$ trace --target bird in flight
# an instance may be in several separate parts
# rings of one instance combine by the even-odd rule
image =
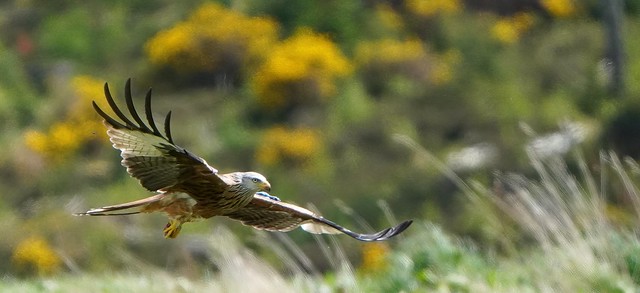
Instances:
[[[255,172],[236,172],[221,174],[204,160],[174,143],[170,129],[171,111],[167,115],[164,122],[164,134],[160,131],[153,118],[151,107],[151,89],[147,92],[145,102],[145,122],[135,109],[131,93],[130,78],[125,84],[125,102],[131,119],[125,115],[115,102],[105,82],[104,89],[106,100],[117,119],[105,113],[94,101],[93,106],[96,111],[104,120],[113,147],[121,151],[122,164],[130,175],[138,180],[143,187],[157,194],[142,199],[130,202],[91,209],[87,212],[74,214],[80,216],[111,216],[158,212],[165,212],[170,220],[163,230],[164,238],[174,238],[178,236],[183,223],[191,222],[218,216],[224,216],[261,230],[276,231],[289,231],[299,227],[311,233],[320,234],[332,234],[343,233],[361,241],[378,241],[388,239],[404,231],[413,222],[409,220],[373,234],[361,234],[353,232],[306,209],[293,204],[284,202],[268,193],[271,189],[271,185],[263,175]]]

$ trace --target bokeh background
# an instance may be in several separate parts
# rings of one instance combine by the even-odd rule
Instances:
[[[214,291],[407,292],[424,291],[463,292],[636,292],[640,287],[640,246],[637,235],[640,201],[635,184],[640,173],[636,160],[640,155],[640,2],[636,0],[559,0],[237,1],[74,1],[12,0],[0,2],[0,258],[0,291]],[[164,240],[161,231],[167,219],[162,214],[107,218],[73,217],[72,213],[150,195],[126,174],[90,101],[104,104],[103,85],[108,82],[116,99],[123,103],[124,82],[131,76],[135,102],[141,105],[146,89],[153,87],[156,119],[173,110],[173,139],[223,172],[251,169],[265,174],[273,186],[273,195],[309,207],[355,231],[371,232],[409,218],[416,221],[404,234],[386,243],[361,243],[344,236],[313,236],[297,230],[286,234],[261,232],[221,218],[185,225],[178,240]]]

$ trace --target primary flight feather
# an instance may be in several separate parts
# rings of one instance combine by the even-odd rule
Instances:
[[[362,241],[372,241],[385,240],[402,232],[410,225],[412,221],[405,221],[394,227],[372,234],[359,234],[351,231],[303,208],[292,204],[283,202],[267,193],[272,188],[264,175],[254,172],[236,172],[221,174],[203,159],[174,144],[170,129],[171,111],[166,115],[163,134],[156,125],[151,110],[151,89],[147,92],[145,100],[145,121],[137,112],[133,102],[129,78],[125,86],[125,101],[131,119],[121,111],[115,102],[105,82],[104,91],[106,99],[115,117],[109,115],[93,101],[93,107],[104,120],[113,147],[121,151],[122,164],[130,175],[138,180],[143,187],[158,194],[131,202],[97,208],[76,215],[106,216],[158,212],[164,212],[169,216],[169,222],[162,231],[166,238],[176,238],[183,223],[219,216],[225,216],[258,229],[273,231],[289,231],[300,226],[305,230],[312,233],[343,233]]]

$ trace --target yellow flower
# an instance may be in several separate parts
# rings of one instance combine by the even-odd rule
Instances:
[[[385,243],[381,242],[371,242],[369,243],[365,243],[362,247],[362,260],[361,269],[366,272],[371,273],[382,272],[388,265],[389,250],[389,246]]]
[[[394,30],[398,31],[403,28],[404,24],[402,17],[392,8],[387,4],[378,4],[375,9],[375,13],[376,17],[384,27]]]
[[[405,41],[399,41],[391,39],[384,39],[384,40],[372,42],[364,42],[359,45],[356,50],[356,61],[361,65],[370,64],[376,62],[390,64],[412,63],[426,57],[426,51],[420,40],[416,39],[409,39]]]
[[[526,13],[522,12],[510,17],[499,19],[494,25],[491,30],[491,34],[492,34],[494,38],[503,43],[509,44],[514,43],[519,40],[522,34],[527,31],[532,27],[535,22],[534,16],[530,13]]]
[[[455,50],[450,50],[441,56],[435,61],[429,77],[430,81],[436,85],[441,85],[446,84],[452,80],[454,71],[453,68],[460,60],[460,53]]]
[[[82,136],[71,124],[62,122],[54,124],[49,133],[49,137],[52,146],[62,152],[72,152],[77,149],[82,142],[80,139]]]
[[[368,76],[389,76],[393,74],[400,74],[411,78],[420,82],[428,81],[435,85],[442,85],[451,81],[454,75],[454,66],[460,61],[460,56],[459,52],[452,50],[442,54],[428,51],[420,40],[412,38],[407,40],[401,41],[390,39],[385,39],[377,41],[364,42],[360,43],[356,49],[356,62],[365,72]]]
[[[13,263],[20,269],[33,270],[40,275],[46,275],[55,273],[60,269],[61,261],[59,257],[50,246],[45,239],[37,236],[32,236],[21,241],[16,247],[13,252],[12,259]]]
[[[52,163],[62,163],[89,141],[93,139],[98,139],[109,140],[98,117],[91,105],[91,101],[94,100],[104,109],[108,109],[106,102],[103,98],[102,86],[102,82],[87,76],[78,76],[73,79],[76,101],[69,109],[64,119],[56,122],[45,132],[33,130],[29,130],[24,133],[24,140],[27,147]]]
[[[516,42],[519,38],[520,34],[516,27],[514,27],[509,19],[501,19],[496,22],[493,27],[491,32],[494,37],[498,40],[504,43],[512,43]]]
[[[541,5],[552,15],[559,18],[563,18],[572,16],[576,13],[577,9],[575,1],[571,0],[541,0]]]
[[[259,162],[265,165],[274,165],[282,161],[290,161],[296,163],[303,163],[309,160],[319,153],[322,143],[320,138],[317,132],[311,129],[304,128],[290,129],[281,126],[277,126],[265,131],[265,132],[256,153],[256,157]]]
[[[70,110],[67,121],[75,128],[82,142],[94,139],[99,139],[107,142],[109,139],[101,122],[102,120],[93,109],[92,102],[96,102],[98,106],[109,113],[110,109],[107,102],[104,98],[104,82],[89,76],[82,75],[73,78],[72,82],[76,98],[76,102]]]
[[[169,29],[159,32],[146,43],[146,52],[151,62],[156,64],[169,66],[179,71],[204,71],[217,70],[223,64],[236,62],[240,65],[247,66],[262,60],[267,48],[277,41],[278,24],[269,19],[260,17],[249,17],[215,3],[209,3],[201,6],[186,20]]]
[[[44,133],[33,130],[28,130],[24,135],[25,143],[27,147],[39,154],[49,161],[56,163],[61,163],[70,156],[73,152],[77,150],[82,143],[80,133],[68,123],[62,122],[56,122],[50,129],[48,133]]]
[[[264,63],[258,68],[253,79],[253,86],[262,105],[273,108],[282,106],[288,102],[293,101],[304,102],[305,98],[309,100],[319,99],[321,102],[335,93],[335,79],[348,75],[352,69],[351,63],[346,58],[335,44],[325,36],[306,30],[301,30],[293,36],[274,47]]]
[[[406,0],[405,3],[406,8],[410,11],[422,16],[429,17],[442,13],[449,14],[457,13],[461,10],[462,6],[461,2],[458,0]]]
[[[91,102],[95,101],[101,106],[107,106],[105,99],[100,98],[104,95],[103,88],[104,82],[87,75],[80,75],[76,76],[72,79],[72,83],[75,93],[78,97],[76,105],[75,107],[84,109],[91,108]]]

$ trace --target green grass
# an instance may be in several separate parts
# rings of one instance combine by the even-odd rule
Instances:
[[[486,229],[493,230],[493,235],[503,233],[502,246],[511,249],[499,254],[493,255],[488,251],[465,250],[461,245],[450,245],[459,250],[458,257],[434,264],[433,268],[441,271],[442,275],[457,273],[465,276],[467,280],[479,279],[488,291],[581,292],[634,292],[638,290],[636,259],[639,245],[637,235],[629,228],[636,227],[640,209],[640,197],[633,180],[637,170],[637,164],[628,159],[626,168],[615,153],[601,154],[599,165],[600,178],[595,178],[580,153],[576,153],[575,163],[570,165],[560,157],[542,158],[533,151],[528,149],[528,156],[536,174],[529,177],[517,174],[498,174],[490,187],[471,181],[464,181],[423,148],[404,138],[398,138],[402,142],[412,148],[418,157],[428,161],[446,175],[462,189],[475,209],[484,215]],[[608,212],[609,200],[606,195],[606,190],[617,190],[616,200],[630,203],[629,211],[634,218],[628,227],[614,221]],[[431,247],[418,252],[429,255],[443,250]],[[508,234],[512,225],[524,237],[513,237]],[[472,282],[464,288],[473,292],[485,290],[469,287],[477,285]],[[417,243],[434,243],[426,239]]]

